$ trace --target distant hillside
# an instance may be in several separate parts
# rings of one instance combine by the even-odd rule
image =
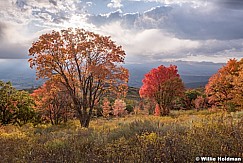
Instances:
[[[36,78],[35,71],[30,69],[28,64],[27,59],[9,59],[7,60],[0,60],[0,80],[2,80],[6,82],[9,81],[11,81],[14,86],[18,89],[35,88],[43,84],[43,80],[36,80]]]
[[[193,88],[204,87],[208,82],[208,78],[209,80],[210,76],[193,76],[181,75],[181,77],[187,89],[188,88]],[[129,82],[129,86],[134,87],[140,88],[142,86],[142,82],[143,76],[137,77],[134,78],[132,73],[131,72],[131,76]]]
[[[191,88],[204,87],[211,75],[212,75],[217,72],[218,69],[223,65],[222,63],[218,64],[213,63],[209,62],[190,62],[176,61],[178,62],[173,62],[171,63],[167,62],[163,63],[163,62],[152,64],[154,65],[149,65],[135,64],[137,65],[131,64],[125,65],[125,67],[129,69],[130,75],[129,82],[129,86],[136,87],[138,88],[141,87],[144,76],[147,73],[153,68],[155,68],[161,65],[169,66],[171,64],[177,65],[179,73],[181,77],[187,88]]]
[[[191,76],[181,75],[181,77],[187,89],[188,88],[192,88],[205,87],[205,86],[208,82],[208,78],[209,80],[210,76]]]
[[[196,88],[205,87],[205,85],[209,82],[194,82],[190,83],[185,83],[185,87],[188,88]]]
[[[131,100],[135,100],[139,101],[140,98],[139,93],[139,88],[131,87],[129,87],[128,90],[126,98]]]
[[[144,76],[147,73],[153,68],[157,67],[162,64],[163,65],[168,66],[171,64],[177,65],[181,77],[187,88],[194,88],[202,86],[203,88],[208,81],[209,77],[213,74],[217,72],[217,70],[224,64],[218,64],[207,62],[185,62],[179,61],[171,63],[167,62],[160,62],[152,64],[148,64],[144,65],[140,64],[126,64],[125,67],[129,69],[130,75],[129,82],[129,86],[138,88],[141,87]],[[19,60],[15,59],[9,60],[0,60],[0,80],[11,81],[16,88],[18,89],[35,88],[43,84],[43,80],[36,80],[35,71],[30,69],[28,63],[26,59]]]

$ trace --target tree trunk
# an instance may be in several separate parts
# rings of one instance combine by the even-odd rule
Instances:
[[[159,115],[164,116],[165,116],[169,115],[170,111],[169,107],[164,106],[160,106],[160,108],[161,114]]]
[[[78,99],[74,97],[73,100],[75,107],[74,105],[76,112],[77,110],[79,120],[80,122],[81,127],[83,127],[88,128],[89,126],[90,121],[92,114],[92,108],[88,110],[89,107],[88,106],[87,102],[82,105],[79,103]]]
[[[80,122],[81,127],[83,127],[88,128],[89,126],[90,121],[91,117],[91,116],[92,115],[88,114],[87,107],[83,107],[85,106],[81,107],[76,107],[77,113],[78,113],[78,117]]]
[[[88,128],[89,126],[90,121],[90,117],[91,116],[87,115],[82,117],[80,116],[79,115],[79,119],[81,127],[83,127]]]

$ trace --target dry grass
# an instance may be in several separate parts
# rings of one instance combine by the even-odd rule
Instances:
[[[230,114],[222,112],[217,113],[206,111],[194,112],[196,111],[176,111],[167,117],[158,117],[146,115],[135,115],[117,119],[107,120],[102,118],[93,120],[90,125],[89,129],[80,128],[78,121],[71,121],[64,125],[57,126],[45,125],[33,126],[32,124],[28,124],[22,127],[10,126],[12,125],[0,127],[0,162],[95,162],[194,162],[196,156],[234,156],[243,157],[243,112],[238,112]]]

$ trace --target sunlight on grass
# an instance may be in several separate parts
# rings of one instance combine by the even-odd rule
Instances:
[[[74,120],[62,125],[54,126],[48,124],[44,124],[35,126],[28,124],[20,128],[12,125],[0,127],[0,142],[2,147],[0,150],[0,159],[4,162],[43,162],[41,161],[50,162],[54,160],[57,162],[105,162],[113,161],[118,162],[131,162],[135,160],[138,162],[170,162],[182,160],[186,162],[193,162],[196,156],[198,156],[202,153],[212,156],[224,155],[231,156],[242,156],[243,147],[241,146],[243,139],[243,112],[228,113],[222,112],[198,111],[172,111],[170,115],[165,117],[161,117],[150,115],[130,115],[126,117],[107,120],[103,118],[93,119],[88,129],[80,127],[79,121]]]

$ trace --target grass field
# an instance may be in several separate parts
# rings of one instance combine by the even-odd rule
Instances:
[[[169,117],[158,117],[150,115],[130,115],[123,118],[106,120],[102,118],[93,119],[88,129],[80,127],[78,121],[71,121],[64,125],[55,126],[47,125],[39,125],[34,127],[31,123],[22,127],[12,126],[4,126],[0,127],[0,162],[50,162],[54,163],[65,162],[142,162],[194,162],[197,156],[213,156],[211,157],[226,156],[243,157],[243,112],[228,113],[222,112],[210,112],[206,110],[204,111],[173,111]]]

